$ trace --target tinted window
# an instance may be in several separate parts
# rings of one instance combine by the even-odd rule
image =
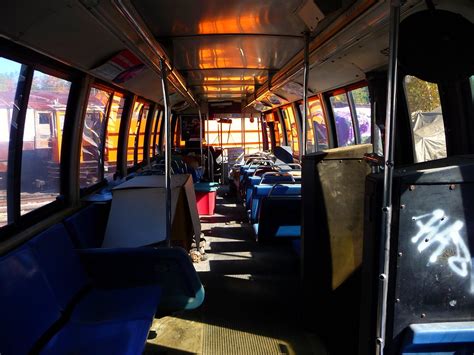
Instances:
[[[415,162],[422,162],[446,157],[446,142],[443,116],[438,88],[437,84],[424,81],[413,76],[406,76],[404,81],[405,87],[405,92],[408,105],[414,150],[414,158]]]
[[[80,176],[80,187],[86,187],[100,182],[101,176],[101,168],[103,163],[103,159],[102,155],[104,146],[104,141],[106,122],[106,116],[109,104],[111,93],[97,88],[91,88],[91,90],[88,101],[83,130],[81,149]]]
[[[21,177],[21,215],[54,201],[60,192],[60,167],[62,136],[66,109],[71,83],[67,81],[35,70],[33,78],[32,86],[28,102],[23,139]]]
[[[356,144],[355,142],[354,130],[350,107],[346,93],[335,95],[330,97],[330,101],[333,113],[335,120],[336,131],[338,146],[342,147]]]
[[[371,143],[371,108],[368,88],[367,86],[347,92],[350,98],[354,104],[357,126],[358,125],[359,142],[362,144],[367,143]]]
[[[18,107],[15,103],[15,94],[20,78],[21,64],[0,57],[0,227],[6,225],[8,222],[7,209],[7,181],[8,159],[8,155],[10,139],[10,133],[11,121],[14,109]]]
[[[123,108],[125,100],[123,96],[119,93],[114,93],[108,117],[106,135],[106,142],[104,156],[104,178],[110,181],[112,180],[117,168],[116,164],[117,160],[118,143],[118,139]]]
[[[291,147],[294,155],[299,155],[299,147],[298,130],[294,111],[292,106],[285,106],[281,111],[285,126],[287,141],[287,145]]]
[[[143,161],[144,159],[143,155],[144,147],[145,134],[148,116],[149,110],[149,106],[145,105],[142,112],[140,122],[139,120],[138,135],[135,140],[137,155],[137,162],[139,163]]]

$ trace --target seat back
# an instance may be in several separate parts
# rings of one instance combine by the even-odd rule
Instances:
[[[72,239],[73,243],[76,248],[97,248],[101,246],[103,241],[107,224],[107,221],[110,210],[110,204],[91,204],[64,220],[65,226]]]
[[[260,185],[262,184],[254,186],[252,194],[252,199],[250,205],[250,223],[256,223],[258,219],[258,211],[261,198],[268,196],[271,190],[273,195],[301,195],[301,185],[297,184],[288,184],[266,185]]]
[[[83,268],[64,225],[59,223],[41,233],[28,243],[33,251],[40,267],[43,272],[60,307],[64,310],[78,292],[82,290],[88,283],[88,278]]]
[[[270,195],[262,198],[258,213],[258,232],[257,237],[259,241],[267,240],[273,238],[299,238],[301,233],[301,195],[295,195],[277,196],[270,194]]]
[[[282,172],[267,172],[262,175],[262,178],[260,184],[265,184],[286,183],[294,183],[295,181],[294,177],[289,173],[285,172],[281,173]]]
[[[5,354],[27,354],[38,340],[61,316],[60,308],[39,264],[36,256],[28,245],[8,254],[0,259],[0,353]]]

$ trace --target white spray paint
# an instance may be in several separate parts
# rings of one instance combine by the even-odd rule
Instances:
[[[455,254],[448,257],[447,261],[450,268],[454,273],[463,278],[467,277],[472,271],[472,262],[470,252],[463,239],[460,233],[464,226],[464,222],[457,220],[453,222],[446,216],[444,211],[440,209],[436,209],[431,213],[411,218],[416,222],[419,229],[418,233],[411,238],[412,243],[418,243],[417,250],[421,253],[435,245],[438,245],[429,258],[429,263],[435,263],[438,259],[446,250],[450,246],[454,246]],[[474,275],[471,275],[471,292],[474,292]]]

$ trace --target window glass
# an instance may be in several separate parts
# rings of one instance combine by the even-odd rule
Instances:
[[[371,109],[369,93],[367,86],[347,92],[353,101],[355,110],[356,117],[356,121],[358,125],[358,131],[360,135],[360,143],[363,144],[367,143],[371,143]]]
[[[298,155],[299,153],[298,132],[295,115],[291,105],[282,108],[282,116],[284,121],[286,133],[287,141],[287,145],[291,147],[294,155]]]
[[[414,76],[406,76],[404,80],[406,97],[410,116],[410,120],[414,150],[414,158],[415,162],[422,162],[446,157],[446,141],[443,116],[438,88],[437,84],[424,81]]]
[[[329,148],[328,135],[328,130],[321,103],[320,99],[315,97],[308,100],[309,112],[307,119],[307,143],[308,141],[307,151],[310,152],[320,151]],[[302,104],[300,108],[302,111]]]
[[[310,115],[308,113],[306,120],[306,127],[305,125],[306,131],[306,149],[307,153],[311,153],[315,151],[316,151],[316,147],[314,131]],[[298,105],[301,117],[301,120],[304,120],[304,112],[303,103],[302,103]]]
[[[67,81],[35,70],[33,77],[32,85],[28,101],[23,140],[21,175],[21,215],[29,212],[55,200],[60,192],[60,157],[65,114],[71,83]]]
[[[7,208],[7,181],[8,157],[10,138],[10,130],[13,111],[15,107],[15,96],[17,87],[21,78],[20,73],[22,66],[21,64],[0,57],[0,228],[8,223]]]
[[[92,87],[89,95],[86,113],[84,122],[81,149],[80,174],[80,187],[86,187],[100,182],[101,176],[101,168],[103,161],[102,154],[103,150],[106,121],[106,116],[111,93],[97,88]]]
[[[156,110],[155,113],[155,117],[157,117],[157,119],[155,123],[154,124],[154,133],[152,137],[151,144],[151,152],[152,156],[158,154],[160,150],[161,152],[161,147],[159,146],[161,134],[161,130],[163,114],[163,111]]]
[[[138,131],[138,135],[136,138],[137,161],[139,163],[143,161],[144,159],[143,153],[144,149],[144,144],[146,127],[148,118],[149,109],[149,105],[144,105],[139,123]]]
[[[127,166],[131,167],[134,165],[134,161],[135,141],[138,131],[139,126],[139,122],[144,105],[145,104],[136,100],[134,107],[130,123],[129,130],[127,150]]]
[[[342,147],[356,144],[355,142],[354,130],[351,113],[346,93],[342,93],[342,94],[331,96],[330,99],[332,109],[335,120],[336,126],[336,130],[338,146]]]
[[[118,93],[114,93],[110,109],[107,123],[106,138],[104,156],[104,176],[108,181],[112,181],[117,168],[116,164],[117,160],[118,142],[121,119],[125,100],[122,94]]]

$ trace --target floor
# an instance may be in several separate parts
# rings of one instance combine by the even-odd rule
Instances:
[[[316,336],[306,332],[301,327],[299,301],[299,261],[288,243],[273,245],[259,245],[252,237],[252,228],[246,221],[246,213],[244,208],[235,198],[227,196],[228,192],[225,188],[221,188],[218,193],[215,215],[201,218],[203,232],[207,241],[206,251],[209,260],[194,264],[206,291],[206,298],[203,305],[197,310],[156,319],[152,327],[145,354],[315,354],[326,354]]]

